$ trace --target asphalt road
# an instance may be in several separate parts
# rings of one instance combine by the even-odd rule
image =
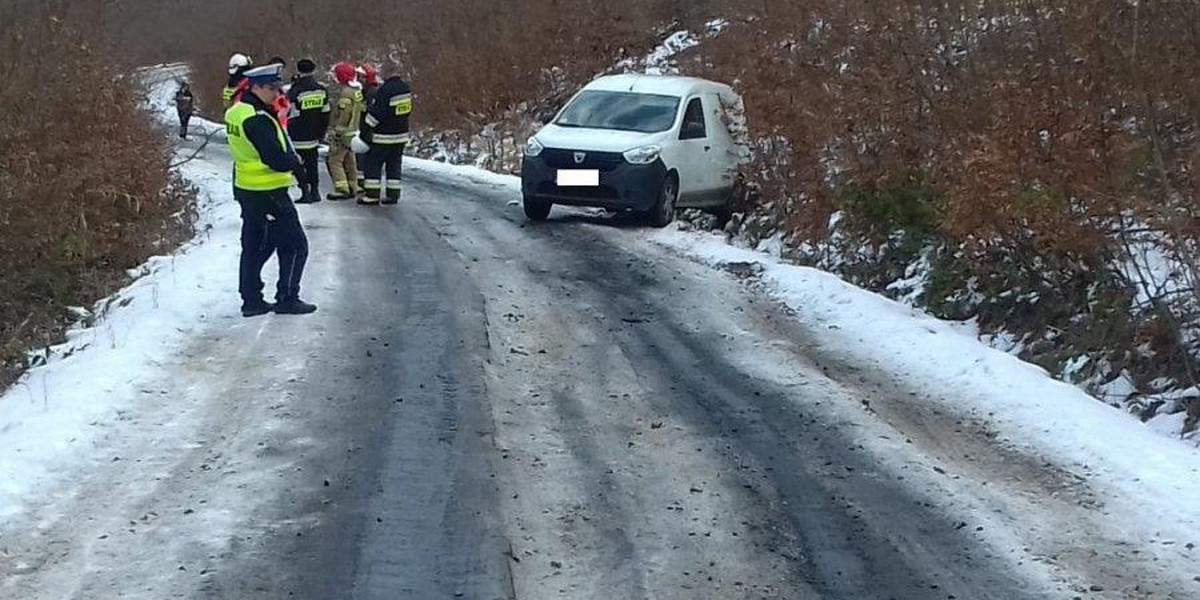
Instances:
[[[240,320],[234,298],[204,335],[164,366],[156,395],[126,425],[158,436],[112,436],[70,489],[50,494],[41,511],[75,515],[5,535],[6,553],[28,558],[5,571],[0,593],[12,598],[540,599],[544,598],[671,599],[809,598],[862,599],[1185,598],[1175,587],[1139,574],[1136,562],[1104,548],[1106,531],[1093,526],[1086,487],[1032,459],[1007,454],[959,416],[931,412],[877,366],[855,365],[811,343],[807,331],[735,273],[718,273],[646,242],[635,224],[573,212],[557,213],[548,224],[527,225],[508,188],[454,181],[411,170],[402,205],[389,208],[327,202],[301,209],[313,248],[304,296],[322,307],[313,317]]]

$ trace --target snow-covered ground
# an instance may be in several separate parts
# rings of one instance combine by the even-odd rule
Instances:
[[[1045,370],[989,346],[962,331],[955,323],[940,321],[919,310],[849,284],[828,272],[783,263],[767,254],[730,246],[722,236],[676,230],[658,233],[656,241],[716,268],[750,268],[768,293],[794,310],[795,316],[821,335],[820,345],[892,371],[912,385],[929,390],[928,398],[944,403],[946,409],[982,418],[1005,441],[1035,455],[1055,458],[1059,463],[1076,466],[1133,503],[1128,507],[1139,513],[1152,504],[1151,522],[1175,521],[1200,534],[1200,502],[1179,502],[1181,498],[1200,499],[1200,451],[1140,423],[1130,415],[1099,402],[1076,387],[1053,379]]]
[[[32,369],[0,398],[0,522],[22,510],[24,498],[51,483],[62,465],[87,458],[96,438],[106,436],[105,423],[123,419],[139,396],[157,393],[142,384],[155,376],[155,364],[216,315],[217,310],[230,311],[230,298],[236,298],[236,279],[228,265],[236,264],[240,226],[238,213],[224,193],[232,167],[223,151],[203,154],[205,160],[191,160],[180,167],[182,175],[199,188],[197,236],[173,255],[154,257],[133,273],[135,281],[112,297],[99,302],[92,310],[98,317],[67,332],[67,343],[49,350],[47,363]],[[187,72],[180,66],[150,70],[150,102],[168,126],[176,126],[172,105],[176,79]],[[193,131],[212,132],[220,127],[200,121]],[[193,154],[188,146],[179,150],[181,159]]]
[[[618,62],[615,70],[622,72],[639,72],[656,75],[677,74],[679,71],[674,61],[674,57],[682,52],[701,44],[703,40],[717,36],[728,26],[728,21],[718,19],[710,21],[706,24],[703,32],[697,33],[687,30],[676,31],[667,36],[660,45],[650,51],[646,56],[638,58],[628,58]]]

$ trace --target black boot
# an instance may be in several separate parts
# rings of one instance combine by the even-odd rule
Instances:
[[[279,301],[274,307],[275,314],[292,315],[304,315],[311,314],[317,311],[317,306],[303,301],[298,298],[293,298]]]
[[[308,188],[308,193],[309,203],[314,204],[323,201],[316,186],[311,184]]]
[[[275,310],[275,305],[260,299],[256,301],[244,301],[241,310],[243,317],[250,318],[268,314]]]
[[[296,204],[307,204],[311,203],[311,195],[310,190],[308,185],[301,185],[301,196],[297,199],[295,201]]]

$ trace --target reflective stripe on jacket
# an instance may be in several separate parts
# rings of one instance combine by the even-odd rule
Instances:
[[[410,85],[399,77],[389,77],[376,92],[367,110],[362,137],[364,141],[374,145],[397,145],[410,143],[410,117],[413,110],[413,95]]]
[[[287,127],[295,148],[299,150],[309,150],[317,148],[327,131],[331,114],[331,108],[328,91],[311,76],[298,78],[288,91],[288,96],[291,101],[291,112]]]

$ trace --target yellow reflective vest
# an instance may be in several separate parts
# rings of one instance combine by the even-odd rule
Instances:
[[[280,147],[289,152],[288,143],[284,132],[277,120],[266,112],[257,110],[248,103],[239,102],[226,111],[225,120],[230,151],[235,164],[234,187],[249,191],[270,191],[289,187],[293,182],[293,173],[275,171],[263,162],[256,148],[244,134],[243,124],[249,119],[257,115],[267,116],[270,122],[274,125]]]

